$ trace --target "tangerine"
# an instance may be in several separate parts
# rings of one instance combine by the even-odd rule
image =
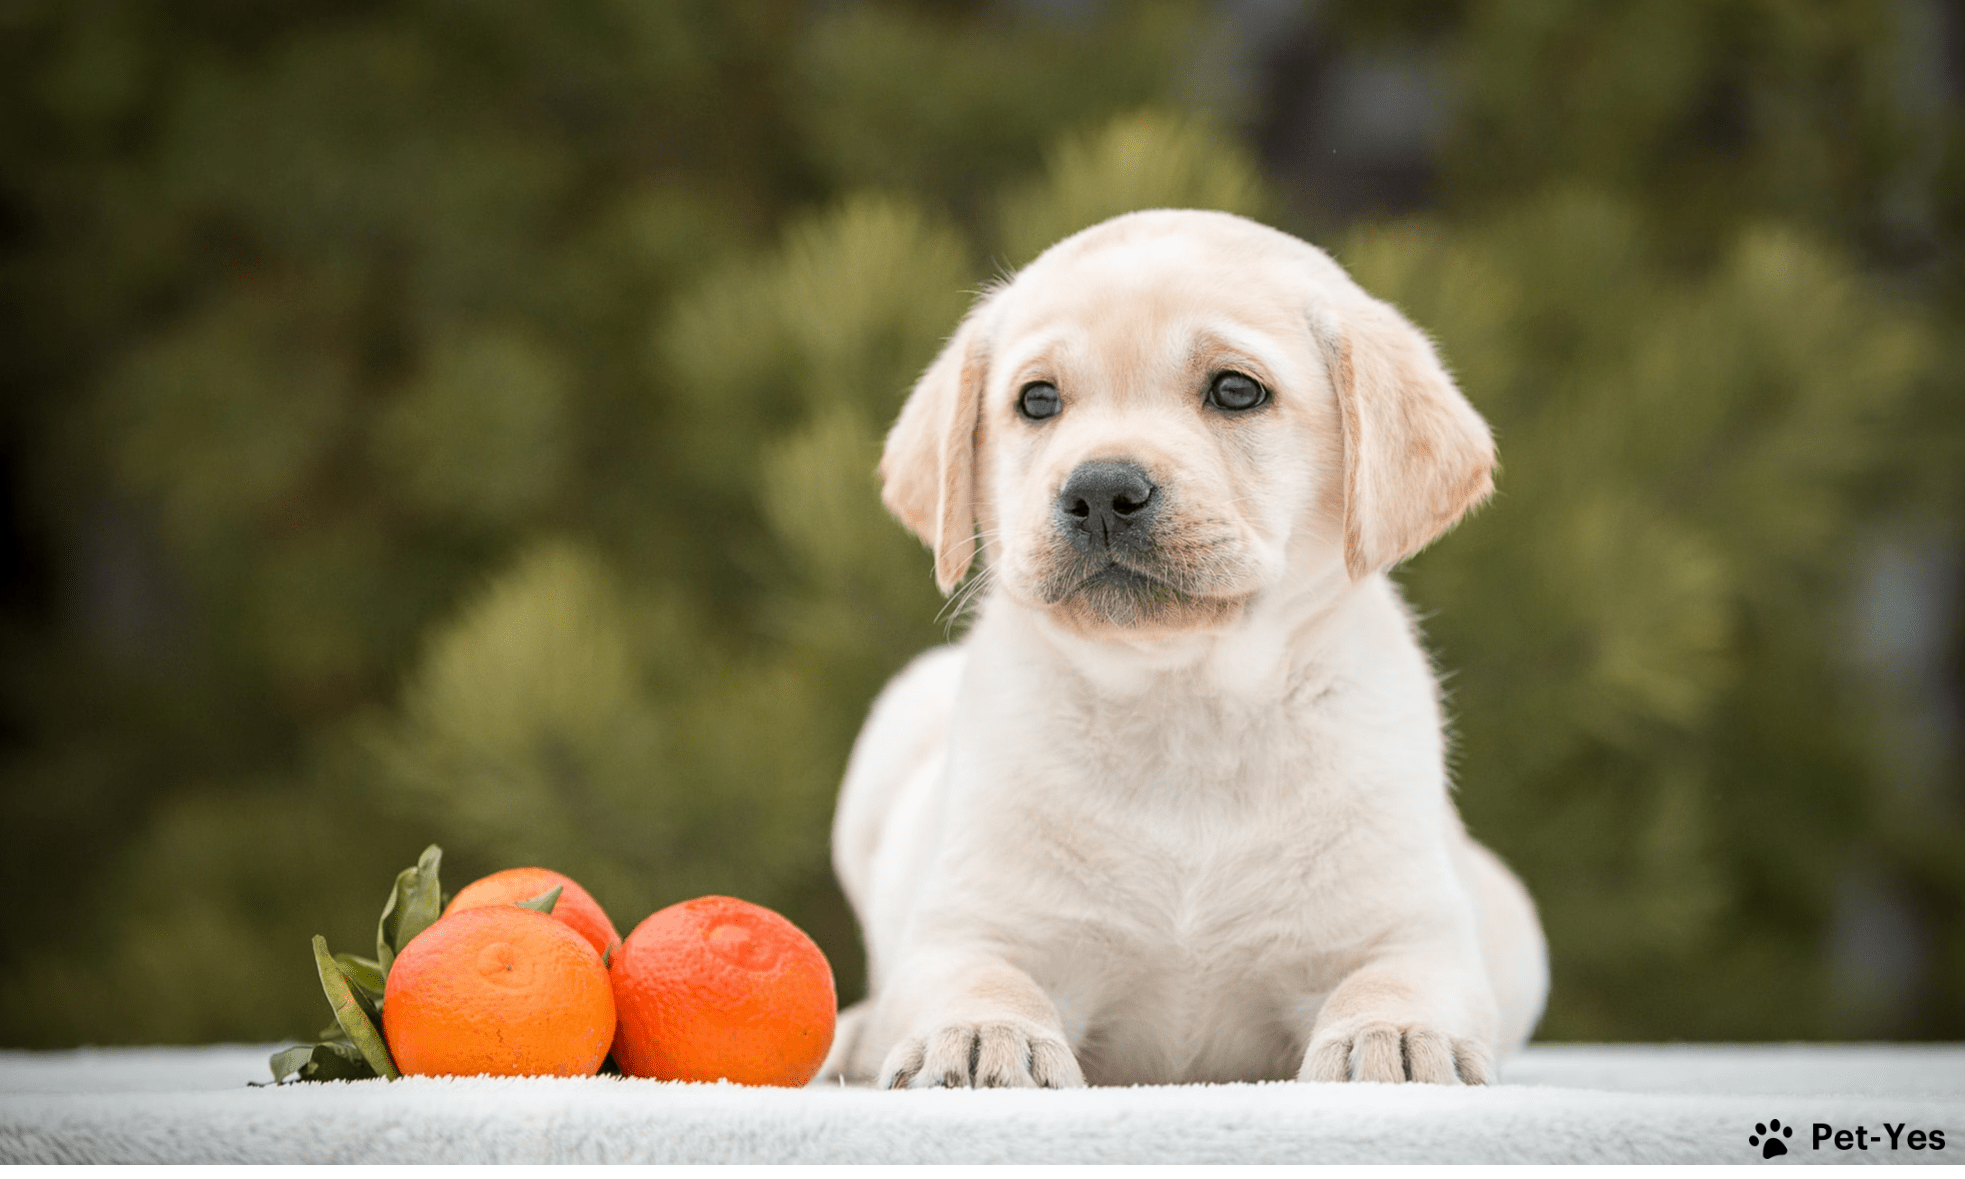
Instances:
[[[446,914],[477,907],[509,904],[535,898],[555,887],[563,889],[550,915],[578,931],[603,957],[621,938],[605,912],[584,888],[564,874],[540,867],[521,867],[496,872],[473,882],[459,891],[445,910]]]
[[[633,930],[614,957],[611,972],[618,1022],[613,1055],[624,1074],[669,1080],[712,1081],[723,1079],[750,1085],[803,1086],[816,1075],[832,1044],[837,1012],[833,975],[825,956],[806,934],[775,911],[731,897],[709,896],[673,905],[648,917]]]
[[[396,958],[387,978],[382,1015],[384,1036],[398,1068],[404,1075],[594,1075],[608,1054],[616,1022],[610,979],[599,955],[577,931],[545,914],[511,905],[471,908],[445,915],[411,940]]]

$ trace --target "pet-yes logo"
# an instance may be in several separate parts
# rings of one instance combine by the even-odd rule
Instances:
[[[1907,1129],[1907,1123],[1883,1123],[1885,1134],[1877,1134],[1867,1127],[1840,1128],[1819,1121],[1811,1126],[1809,1148],[1814,1151],[1830,1148],[1838,1150],[1875,1150],[1945,1151],[1946,1137],[1944,1130]],[[1763,1159],[1773,1159],[1790,1153],[1789,1141],[1794,1137],[1794,1127],[1775,1118],[1755,1124],[1753,1133],[1748,1136],[1748,1145],[1758,1148]]]
[[[1791,1138],[1793,1133],[1792,1126],[1785,1126],[1777,1119],[1772,1119],[1767,1123],[1756,1123],[1754,1134],[1749,1136],[1749,1144],[1761,1147],[1762,1158],[1768,1159],[1787,1154],[1788,1150],[1781,1138]]]

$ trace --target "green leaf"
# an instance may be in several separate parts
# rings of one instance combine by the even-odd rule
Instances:
[[[366,1018],[379,1029],[381,1025],[381,1005],[379,999],[372,997],[360,986],[354,983],[344,973],[343,978],[348,981],[349,991],[358,1007]],[[338,1036],[323,1037],[329,1040],[343,1038]]]
[[[340,1040],[329,1040],[313,1045],[310,1058],[300,1070],[298,1079],[310,1082],[371,1079],[378,1075],[361,1053],[352,1045]]]
[[[563,886],[556,886],[539,895],[522,901],[512,902],[517,906],[551,916],[563,890]]]
[[[336,964],[357,992],[364,995],[379,1012],[386,988],[386,977],[378,962],[345,953],[333,954]]]
[[[433,844],[425,849],[416,865],[399,873],[378,921],[376,961],[385,976],[392,965],[394,958],[409,941],[440,916],[442,895],[439,878],[441,848]]]
[[[401,871],[396,878],[378,921],[376,948],[376,958],[385,975],[391,969],[395,955],[396,935],[399,930],[407,896],[414,884],[417,868],[411,867]]]
[[[442,912],[442,894],[439,876],[441,848],[433,843],[420,855],[411,886],[402,909],[393,949],[399,954],[411,940],[439,918]]]
[[[348,982],[328,950],[324,938],[316,935],[313,940],[313,948],[324,992],[332,1007],[337,1021],[349,1040],[376,1074],[393,1079],[400,1077],[383,1039],[368,1015],[364,1013],[362,1002]]]
[[[309,1062],[315,1053],[317,1045],[302,1045],[275,1052],[270,1059],[270,1066],[275,1084],[281,1083],[289,1076],[300,1072],[303,1066]]]
[[[345,1039],[335,1038],[312,1044],[295,1046],[273,1054],[270,1063],[275,1085],[283,1083],[290,1077],[299,1082],[370,1079],[378,1075],[359,1051]]]

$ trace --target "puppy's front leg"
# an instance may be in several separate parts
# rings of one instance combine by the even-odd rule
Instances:
[[[1084,1076],[1067,1043],[1060,1018],[1053,1004],[1027,974],[997,957],[982,952],[943,952],[915,957],[895,978],[882,1003],[881,1022],[904,1030],[883,1063],[878,1084],[885,1088],[976,1087],[1082,1087]]]
[[[1298,1077],[1300,1081],[1359,1081],[1487,1084],[1493,1077],[1494,1002],[1485,977],[1449,956],[1410,952],[1371,961],[1346,977],[1320,1008]]]

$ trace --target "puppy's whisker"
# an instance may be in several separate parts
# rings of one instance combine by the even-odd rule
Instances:
[[[987,565],[963,583],[938,612],[936,620],[944,623],[945,638],[952,638],[954,626],[969,613],[976,602],[994,582],[997,570]]]

